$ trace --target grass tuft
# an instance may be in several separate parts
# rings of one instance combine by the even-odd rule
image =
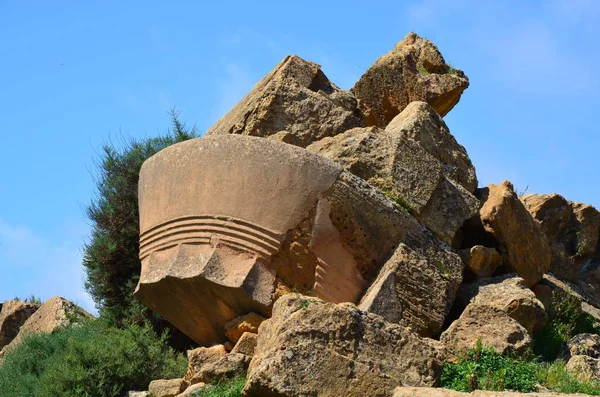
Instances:
[[[193,393],[192,392],[192,397],[239,397],[242,395],[242,391],[245,385],[246,381],[246,377],[239,377],[230,379],[214,385],[209,385],[206,387]]]

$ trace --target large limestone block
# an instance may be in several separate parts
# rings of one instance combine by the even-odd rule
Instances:
[[[460,354],[475,347],[480,339],[484,347],[490,347],[500,354],[507,353],[511,351],[521,355],[528,349],[532,347],[532,340],[526,329],[504,311],[496,307],[484,305],[470,304],[461,315],[459,319],[453,322],[447,330],[440,337],[441,342],[456,355]]]
[[[567,370],[575,376],[577,380],[581,382],[600,381],[600,359],[591,357],[586,355],[574,355],[569,360],[566,365]]]
[[[590,270],[594,270],[600,262],[600,253],[598,247],[600,231],[600,212],[590,205],[568,201],[563,197],[557,194],[528,194],[520,198],[527,209],[539,224],[551,246],[552,253],[550,270],[556,275],[567,280],[587,279],[590,275]]]
[[[393,397],[585,397],[588,395],[582,394],[569,394],[545,392],[543,393],[523,393],[507,391],[497,392],[499,391],[485,391],[477,390],[470,393],[460,392],[448,389],[434,388],[397,387],[394,391]]]
[[[241,316],[230,321],[225,324],[225,332],[228,339],[235,345],[245,332],[257,333],[259,325],[265,320],[265,318],[255,313],[248,313],[248,314]]]
[[[550,247],[547,240],[539,226],[518,198],[511,183],[504,180],[500,185],[490,185],[486,188],[478,190],[478,196],[483,203],[479,213],[479,218],[486,233],[494,239],[498,250],[502,255],[504,264],[524,279],[526,285],[530,287],[537,283],[549,269],[551,256]],[[477,234],[477,231],[471,232]]]
[[[357,100],[349,93],[340,89],[329,81],[318,65],[295,56],[288,56],[270,72],[232,109],[207,131],[207,135],[218,134],[239,134],[266,137],[282,132],[282,138],[285,142],[304,147],[314,141],[343,132],[348,129],[362,125],[357,106]]]
[[[294,146],[266,139],[236,135],[215,135],[173,145],[147,160],[142,167],[139,187],[141,276],[135,295],[197,342],[206,345],[224,341],[224,326],[230,319],[252,312],[268,318],[273,300],[284,290],[296,290],[334,302],[357,302],[378,270],[400,242],[436,261],[445,257],[457,258],[446,245],[430,233],[411,216],[374,188],[328,159]]]
[[[383,396],[398,385],[432,386],[438,383],[445,357],[444,349],[437,341],[419,337],[407,328],[385,322],[382,317],[360,311],[353,304],[345,303],[336,305],[296,294],[288,294],[278,300],[273,307],[273,317],[260,325],[258,346],[249,368],[248,379],[244,392],[248,397],[277,396],[293,397],[297,396],[318,395],[324,397],[344,395],[350,397]]]
[[[434,336],[438,335],[451,308],[457,290],[461,282],[463,266],[455,257],[449,257],[444,261],[438,261],[439,268],[427,258],[410,249],[405,244],[401,244],[382,268],[377,278],[363,297],[358,306],[359,309],[382,315],[388,322],[398,323],[411,328],[421,336]]]
[[[9,344],[4,347],[0,353],[0,357],[7,351],[14,348],[22,342],[23,338],[27,335],[42,333],[51,333],[61,327],[69,324],[78,319],[90,318],[94,317],[73,303],[61,297],[53,297],[40,306],[21,326],[18,334]]]
[[[376,186],[390,196],[402,198],[416,217],[446,243],[452,244],[456,233],[465,221],[477,213],[480,203],[470,192],[475,189],[477,182],[474,168],[464,148],[458,144],[449,132],[444,122],[429,105],[423,102],[413,102],[384,130],[375,127],[351,129],[342,134],[313,143],[307,149],[331,159],[340,164],[349,171]]]
[[[412,101],[424,101],[430,104],[439,115],[445,116],[458,102],[462,93],[469,85],[468,79],[462,71],[451,68],[445,61],[438,49],[433,43],[420,37],[411,31],[403,40],[396,44],[395,48],[377,60],[359,80],[351,90],[359,101],[359,108],[364,113],[366,125],[384,127]]]
[[[507,275],[503,276],[479,280],[469,284],[463,284],[460,289],[458,295],[458,299],[463,303],[465,307],[469,304],[482,305],[494,307],[502,310],[524,327],[531,335],[542,328],[546,314],[544,306],[531,290],[524,284],[523,279],[514,275]]]
[[[32,303],[16,300],[10,300],[3,303],[0,313],[0,350],[7,345],[17,336],[20,328],[29,317],[38,309],[40,305]]]
[[[445,175],[462,186],[470,192],[474,192],[478,185],[475,169],[464,147],[458,143],[443,120],[428,103],[416,101],[411,103],[388,124],[385,129],[388,132],[396,133],[416,142],[431,155],[442,163]]]

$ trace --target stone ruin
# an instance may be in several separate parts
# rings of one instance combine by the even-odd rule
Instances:
[[[479,189],[475,169],[464,147],[456,141],[442,117],[457,104],[469,81],[463,72],[449,66],[435,45],[411,32],[388,53],[375,62],[349,91],[342,90],[329,80],[318,64],[288,55],[202,137],[174,145],[149,158],[141,169],[139,187],[141,276],[134,295],[202,346],[226,342],[229,326],[243,316],[271,318],[277,300],[292,291],[337,304],[349,303],[392,324],[408,327],[420,337],[440,338],[451,352],[474,344],[473,335],[488,335],[486,342],[500,350],[530,348],[530,335],[543,323],[548,291],[558,289],[547,272],[555,272],[587,296],[598,296],[600,252],[600,214],[593,207],[569,202],[558,195],[530,195],[519,198],[509,181]],[[258,340],[258,348],[265,357],[268,343]],[[518,344],[508,341],[504,331],[517,336]],[[350,306],[341,306],[348,316],[356,316]],[[380,321],[364,317],[365,324]],[[596,305],[600,300],[581,299]],[[477,291],[489,291],[475,299]],[[255,344],[255,338],[243,337]]]

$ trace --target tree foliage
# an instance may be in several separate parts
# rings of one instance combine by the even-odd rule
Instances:
[[[85,268],[87,277],[85,285],[96,303],[101,316],[116,326],[139,324],[149,321],[158,333],[167,328],[172,330],[171,341],[179,348],[183,348],[191,341],[135,298],[133,293],[139,279],[141,264],[139,258],[139,229],[138,188],[139,172],[144,161],[159,151],[173,144],[197,137],[197,128],[188,128],[178,118],[179,114],[173,108],[170,112],[172,128],[163,136],[138,140],[127,140],[120,149],[111,143],[104,144],[99,157],[96,184],[97,191],[95,197],[86,209],[86,213],[91,222],[92,232],[90,240],[85,244],[83,264]]]
[[[164,335],[159,337],[149,326],[130,325],[122,329],[110,326],[105,320],[88,320],[80,324],[67,326],[52,333],[33,334],[29,336],[13,350],[8,351],[0,368],[0,396],[58,397],[62,396],[101,397],[123,396],[128,390],[145,390],[151,380],[157,379],[182,377],[185,373],[186,361],[182,354],[177,353],[167,346]]]

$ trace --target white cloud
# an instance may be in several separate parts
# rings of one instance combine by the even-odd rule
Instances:
[[[83,285],[85,276],[82,266],[80,246],[83,242],[82,233],[86,228],[73,223],[65,225],[64,230],[77,231],[70,235],[66,233],[67,239],[56,243],[35,233],[28,227],[24,225],[12,225],[0,219],[0,301],[11,299],[17,296],[24,298],[33,294],[45,300],[53,296],[62,296],[80,305],[87,310],[95,313],[94,303],[89,295],[84,289]]]

